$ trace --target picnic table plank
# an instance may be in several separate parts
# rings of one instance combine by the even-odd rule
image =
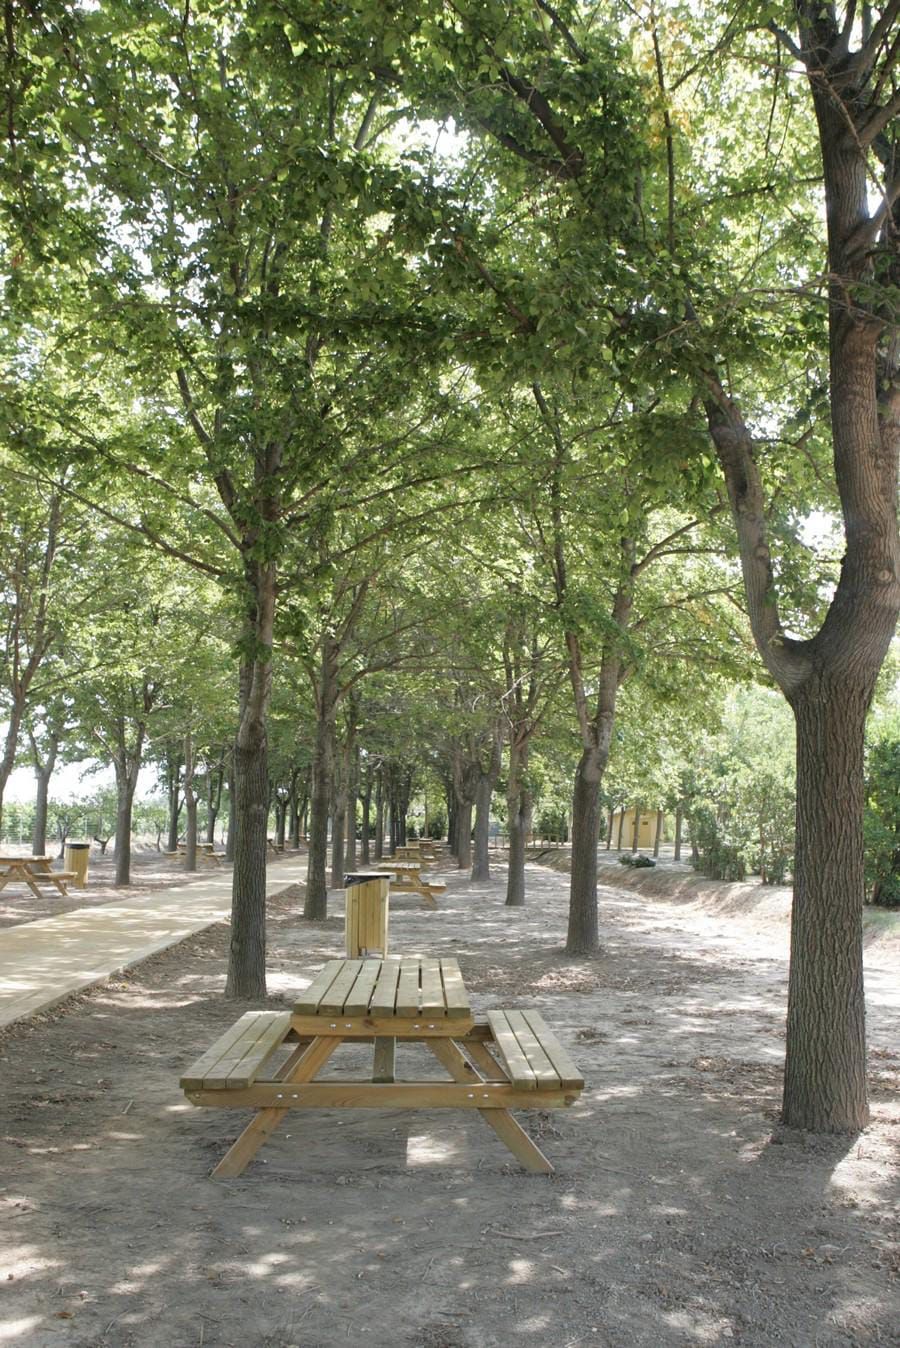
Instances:
[[[418,960],[402,960],[397,992],[396,1007],[396,1014],[403,1016],[419,1016],[421,1003],[421,992],[419,980],[420,969]]]
[[[344,961],[340,960],[331,960],[326,962],[323,968],[306,990],[301,999],[296,1002],[294,1010],[297,1014],[316,1015],[318,1011],[321,998],[325,996],[342,969]]]
[[[508,1022],[522,1050],[535,1077],[538,1089],[544,1086],[550,1088],[556,1087],[559,1083],[558,1075],[550,1059],[544,1050],[539,1039],[521,1011],[511,1010],[506,1013]]]
[[[540,1041],[542,1047],[551,1062],[563,1088],[584,1089],[584,1080],[571,1056],[544,1020],[543,1016],[538,1011],[522,1011],[522,1015]]]
[[[350,993],[354,982],[363,965],[363,961],[359,959],[341,961],[342,966],[337,976],[333,981],[324,995],[319,1001],[318,1013],[324,1015],[343,1015],[344,1001]]]
[[[488,1021],[512,1084],[520,1089],[536,1089],[537,1081],[526,1056],[504,1012],[490,1010],[486,1013]]]
[[[422,959],[421,964],[421,1008],[423,1016],[433,1017],[446,1015],[446,1006],[441,975],[440,963],[438,959]]]
[[[458,963],[455,958],[443,958],[439,961],[444,991],[444,998],[446,1006],[446,1014],[452,1018],[462,1018],[471,1016],[471,1009],[469,999]]]
[[[221,1062],[234,1054],[237,1046],[250,1044],[261,1034],[264,1027],[263,1020],[269,1014],[262,1011],[251,1011],[246,1013],[217,1040],[199,1059],[195,1061],[181,1079],[182,1088],[199,1089],[216,1070]]]
[[[370,1012],[373,1017],[388,1017],[393,1015],[396,1003],[397,990],[400,974],[400,961],[396,959],[382,961],[378,975],[377,982],[370,1001]]]
[[[368,1013],[370,1001],[377,981],[379,970],[379,961],[370,959],[364,961],[362,966],[343,1005],[343,1016],[364,1016]]]

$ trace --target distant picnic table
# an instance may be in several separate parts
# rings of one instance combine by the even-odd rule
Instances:
[[[38,899],[45,897],[38,886],[50,884],[63,896],[67,896],[67,882],[78,877],[74,871],[55,871],[51,869],[53,857],[47,856],[12,856],[0,855],[0,890],[4,889],[8,884],[20,882],[26,885]]]

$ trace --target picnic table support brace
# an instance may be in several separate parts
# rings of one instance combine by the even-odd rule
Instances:
[[[396,1038],[389,1036],[376,1036],[374,1040],[373,1065],[373,1071],[372,1080],[377,1083],[392,1083],[395,1079]]]
[[[532,1173],[553,1174],[553,1165],[513,1117],[509,1110],[493,1108],[477,1110],[526,1170]],[[479,1073],[467,1060],[456,1044],[448,1039],[428,1039],[428,1046],[454,1080],[462,1084],[483,1081]]]
[[[263,1108],[257,1113],[212,1172],[212,1178],[236,1178],[241,1174],[260,1148],[275,1131],[289,1111],[283,1108]],[[339,1038],[317,1038],[295,1050],[277,1074],[277,1080],[293,1083],[310,1082],[341,1042]]]

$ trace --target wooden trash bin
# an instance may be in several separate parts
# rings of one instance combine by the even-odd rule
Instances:
[[[65,845],[64,860],[64,870],[73,873],[74,877],[71,882],[74,887],[86,887],[88,880],[90,842],[70,842]]]
[[[344,880],[346,894],[345,925],[346,954],[349,959],[366,954],[378,954],[384,957],[388,954],[389,875],[377,872],[346,874]]]

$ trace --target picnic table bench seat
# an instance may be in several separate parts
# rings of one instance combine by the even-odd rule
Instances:
[[[252,1085],[260,1071],[281,1045],[290,1026],[290,1012],[251,1011],[246,1013],[219,1038],[187,1071],[179,1080],[183,1090],[245,1089]]]
[[[584,1081],[571,1057],[538,1011],[492,1010],[487,1012],[487,1021],[502,1065],[513,1087],[528,1090],[559,1089],[565,1091],[582,1091]]]

